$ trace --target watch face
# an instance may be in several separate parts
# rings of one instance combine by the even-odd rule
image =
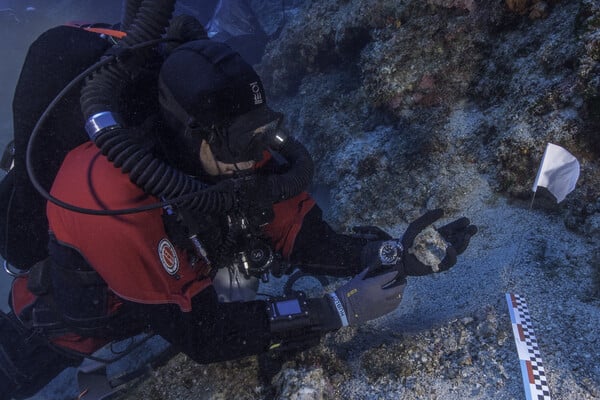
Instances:
[[[383,265],[392,265],[398,262],[401,255],[402,248],[399,242],[395,241],[385,241],[381,246],[379,252],[380,259]]]

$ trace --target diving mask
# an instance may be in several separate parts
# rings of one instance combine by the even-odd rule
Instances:
[[[271,116],[276,118],[266,121],[251,121],[244,115],[234,120],[232,124],[225,128],[213,128],[206,139],[216,159],[224,163],[229,163],[233,164],[251,160],[258,161],[262,159],[264,151],[274,144],[275,139],[280,129],[282,121],[282,114],[273,112]]]

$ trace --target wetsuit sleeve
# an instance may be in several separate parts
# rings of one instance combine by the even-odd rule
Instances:
[[[212,286],[193,297],[192,312],[182,312],[177,305],[157,305],[129,304],[136,308],[142,319],[146,320],[152,329],[191,358],[200,363],[210,363],[231,360],[266,352],[273,347],[292,348],[306,348],[316,343],[324,333],[341,327],[336,312],[325,299],[309,299],[309,313],[312,317],[303,326],[281,332],[272,333],[266,310],[268,304],[264,301],[220,303]]]
[[[152,305],[134,304],[142,319],[146,320],[152,329],[191,358],[200,363],[208,363],[229,360],[263,352],[267,350],[271,340],[264,302],[258,301],[239,303],[219,303],[215,290],[211,286],[192,298],[192,311],[183,313],[177,305],[169,304]]]
[[[337,276],[348,276],[357,274],[363,269],[361,265],[361,253],[363,246],[369,241],[365,239],[336,233],[323,219],[321,210],[316,204],[304,218],[301,229],[296,238],[290,257],[291,262],[303,271],[315,274]]]

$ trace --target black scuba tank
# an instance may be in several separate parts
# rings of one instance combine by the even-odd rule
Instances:
[[[78,75],[97,61],[112,44],[104,36],[75,27],[59,26],[44,32],[29,47],[16,87],[13,100],[13,119],[15,152],[14,167],[0,184],[0,254],[13,266],[20,269],[26,269],[47,256],[48,224],[45,211],[46,201],[33,187],[27,174],[25,158],[28,142],[32,131],[42,113],[61,90]],[[49,189],[66,154],[72,149],[89,139],[83,129],[84,121],[80,111],[79,101],[81,85],[61,99],[52,115],[47,120],[33,153],[38,167],[37,172],[40,183]]]

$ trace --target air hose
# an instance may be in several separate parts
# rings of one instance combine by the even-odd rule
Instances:
[[[281,201],[295,196],[307,189],[311,182],[314,171],[314,167],[312,157],[306,148],[298,141],[292,137],[287,137],[277,149],[278,152],[292,164],[292,168],[287,172],[283,174],[271,175],[269,178],[269,184],[272,189],[272,199],[275,201]]]
[[[209,187],[154,156],[151,150],[134,139],[130,131],[119,123],[117,102],[131,78],[126,60],[131,47],[144,42],[159,39],[166,30],[174,8],[174,0],[147,0],[142,2],[129,0],[126,5],[123,25],[129,28],[127,35],[120,41],[118,50],[123,55],[117,58],[119,62],[108,65],[91,76],[83,87],[80,101],[86,124],[86,130],[90,138],[113,165],[129,175],[131,181],[146,192],[156,197],[171,201],[183,197],[179,205],[193,211],[208,213],[223,213],[232,209],[236,203],[234,192],[225,187],[217,185]],[[277,149],[291,164],[291,169],[284,174],[269,176],[269,187],[267,193],[271,192],[273,203],[295,196],[305,190],[311,182],[313,172],[313,163],[310,155],[304,146],[293,138],[278,139],[274,144]],[[135,18],[131,23],[132,16],[136,9]]]
[[[132,139],[131,132],[118,123],[116,100],[120,98],[124,88],[131,80],[129,71],[124,62],[118,62],[109,65],[93,74],[83,87],[80,101],[86,123],[86,129],[90,137],[114,165],[130,176],[130,180],[145,191],[159,198],[169,199],[198,191],[199,195],[184,201],[182,205],[193,210],[208,212],[224,211],[232,207],[234,201],[230,195],[213,191],[204,191],[205,185],[191,178],[152,155],[151,151]],[[160,38],[166,30],[174,8],[174,0],[149,0],[141,2],[134,0],[130,0],[126,3],[123,24],[128,29],[127,34],[119,44],[119,51],[126,55],[126,50],[137,44]]]
[[[137,13],[142,2],[142,0],[131,0],[125,2],[123,9],[123,14],[121,20],[121,25],[120,29],[123,31],[129,30],[131,25],[135,19]]]
[[[88,121],[96,115],[104,113],[112,113],[117,111],[116,101],[119,99],[125,85],[129,83],[131,79],[129,70],[124,62],[117,62],[106,66],[95,73],[89,78],[83,88],[80,101],[85,120]],[[118,48],[121,53],[121,59],[126,58],[128,49],[137,44],[161,38],[162,34],[165,32],[174,9],[175,0],[147,0],[142,2],[126,35],[119,43]],[[123,19],[130,19],[134,8],[139,1],[129,0],[125,6],[127,11]],[[105,126],[107,130],[112,126]]]

